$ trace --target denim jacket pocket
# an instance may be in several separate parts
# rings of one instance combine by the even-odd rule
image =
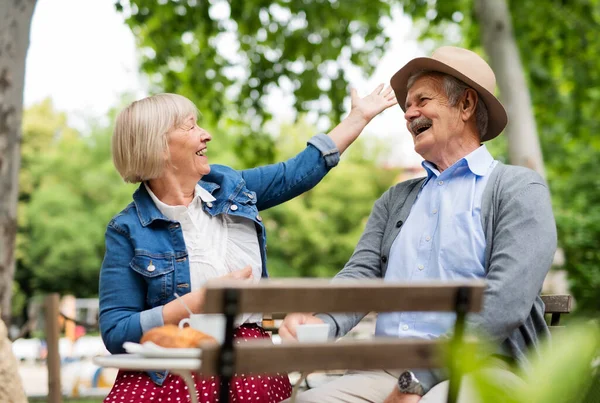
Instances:
[[[174,272],[174,260],[173,256],[161,256],[146,254],[137,254],[136,250],[136,254],[130,263],[130,267],[136,272],[141,275],[146,283],[147,287],[146,301],[152,307],[162,304],[167,300],[169,296],[173,294]]]

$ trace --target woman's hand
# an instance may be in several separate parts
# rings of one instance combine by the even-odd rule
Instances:
[[[390,86],[384,89],[384,84],[380,84],[375,90],[368,95],[362,98],[359,97],[355,89],[351,89],[351,110],[348,116],[339,123],[329,134],[330,138],[334,141],[338,150],[341,155],[346,149],[361,133],[367,124],[377,115],[386,109],[398,103]]]
[[[368,95],[362,98],[359,97],[355,88],[351,89],[351,108],[350,115],[354,114],[359,117],[365,119],[367,123],[384,110],[392,106],[398,104],[394,93],[391,87],[384,88],[384,84],[380,84],[376,89]]]
[[[164,305],[163,310],[163,320],[165,324],[178,324],[181,319],[189,316],[189,314],[178,300],[174,300]],[[186,305],[195,313],[203,313],[206,290],[205,286],[181,296],[181,298]],[[255,278],[252,273],[252,269],[250,264],[242,269],[231,272],[216,279],[229,280],[251,281]]]
[[[242,269],[234,271],[231,272],[226,275],[219,277],[219,279],[236,280],[253,280],[254,278],[252,271],[252,268],[249,264]]]

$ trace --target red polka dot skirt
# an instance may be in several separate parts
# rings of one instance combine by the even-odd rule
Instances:
[[[186,403],[191,401],[187,386],[182,378],[169,372],[162,386],[155,385],[146,373],[138,371],[119,371],[113,387],[103,403],[140,403],[145,402]],[[277,403],[290,397],[292,388],[287,375],[279,375],[245,376],[241,374],[233,377],[230,384],[229,403],[253,402],[260,403]],[[196,387],[196,395],[200,403],[214,403],[219,402],[219,382],[217,377],[203,377],[192,374]],[[244,324],[236,330],[235,337],[238,344],[249,339],[266,338],[270,337],[266,331],[256,324]]]

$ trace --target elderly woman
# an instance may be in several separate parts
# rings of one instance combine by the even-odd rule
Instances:
[[[259,212],[289,200],[312,188],[337,164],[341,153],[356,139],[369,121],[379,113],[396,103],[394,94],[381,85],[363,99],[352,90],[352,107],[348,116],[327,135],[319,134],[310,139],[306,148],[292,159],[277,164],[240,171],[222,165],[209,165],[208,143],[213,136],[198,125],[196,106],[186,98],[175,94],[160,94],[134,102],[122,111],[117,118],[112,143],[114,164],[125,182],[142,183],[133,195],[133,201],[109,222],[106,233],[106,251],[100,274],[100,328],[105,345],[111,353],[122,353],[125,341],[139,342],[142,334],[152,328],[168,324],[176,324],[189,314],[173,295],[178,293],[195,314],[203,312],[204,284],[208,279],[219,277],[258,280],[266,275],[266,233]],[[165,372],[122,372],[105,402],[164,401],[188,401],[189,397],[184,383],[178,376]],[[230,393],[231,401],[244,401],[251,395],[253,401],[278,402],[290,396],[291,388],[286,375],[245,378],[234,378]],[[248,314],[236,334],[238,340],[270,337],[259,325],[260,317]],[[215,380],[195,377],[201,402],[212,402],[217,398],[218,384]]]

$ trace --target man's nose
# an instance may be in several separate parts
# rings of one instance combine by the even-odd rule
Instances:
[[[404,115],[406,121],[409,122],[420,116],[420,112],[419,112],[418,108],[414,107],[410,106],[412,107],[407,108]]]

